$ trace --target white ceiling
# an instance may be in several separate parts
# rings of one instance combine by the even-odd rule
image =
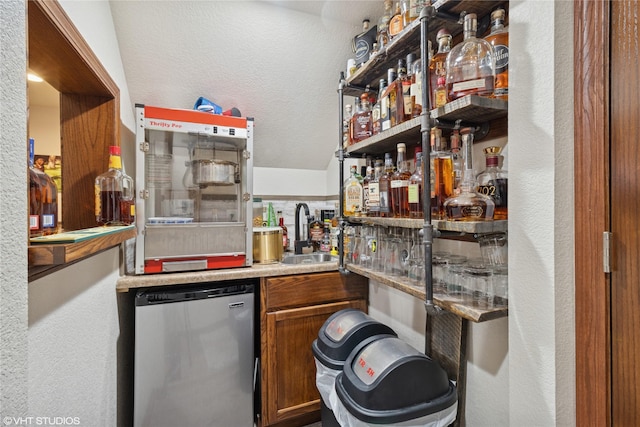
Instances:
[[[345,68],[347,59],[352,56],[350,41],[360,30],[362,20],[369,17],[374,24],[383,11],[383,0],[367,0],[285,1],[281,0],[191,1],[168,1],[110,0],[111,10],[132,103],[174,108],[192,108],[197,98],[203,96],[227,109],[236,106],[244,115],[255,119],[254,146],[256,166],[263,167],[324,170],[333,156],[339,141],[338,105],[337,91],[339,72]]]

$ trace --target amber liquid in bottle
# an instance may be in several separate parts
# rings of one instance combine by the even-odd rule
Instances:
[[[397,170],[392,174],[390,179],[391,197],[392,212],[394,217],[403,218],[409,218],[408,192],[409,180],[412,174],[408,171],[405,159],[406,147],[405,143],[399,143],[397,146]]]
[[[416,168],[409,180],[408,194],[409,214],[410,218],[424,218],[423,203],[423,169],[422,152],[416,152]]]
[[[442,29],[437,33],[438,51],[434,55],[429,66],[429,94],[432,108],[438,107],[446,103],[446,91],[444,103],[438,101],[436,93],[439,85],[439,78],[442,77],[446,78],[446,63],[447,57],[451,49],[451,34],[446,29]],[[442,84],[444,87],[444,80]]]
[[[508,100],[508,79],[509,73],[508,69],[509,55],[509,35],[508,30],[504,27],[505,15],[504,9],[498,9],[491,13],[492,26],[490,34],[485,39],[494,47],[495,67],[495,83],[493,97],[501,99]]]
[[[391,177],[393,173],[393,167],[392,158],[390,153],[385,153],[385,159],[384,170],[379,180],[379,217],[393,217],[393,214],[391,202]]]

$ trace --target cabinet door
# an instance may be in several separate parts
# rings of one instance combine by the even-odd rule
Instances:
[[[268,425],[311,413],[320,410],[320,396],[315,384],[316,369],[311,344],[317,338],[319,330],[330,315],[345,308],[355,308],[366,311],[366,300],[352,300],[272,312],[266,314],[266,345],[263,349],[263,394],[263,424]]]

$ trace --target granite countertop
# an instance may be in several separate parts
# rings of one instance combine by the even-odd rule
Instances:
[[[155,286],[165,286],[229,280],[292,275],[333,271],[338,271],[338,261],[310,264],[304,264],[292,265],[279,263],[269,264],[255,264],[249,267],[244,267],[214,270],[208,270],[188,272],[164,273],[141,275],[129,275],[120,277],[116,284],[116,291],[125,293],[131,289]]]

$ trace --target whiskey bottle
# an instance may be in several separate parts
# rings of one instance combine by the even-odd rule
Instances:
[[[122,164],[120,154],[121,151],[119,146],[109,146],[109,167],[108,171],[98,176],[95,181],[95,210],[97,223],[101,225],[130,225],[133,221],[133,211],[134,207],[133,180],[122,171]]]
[[[386,88],[386,79],[380,79],[379,84],[379,91],[377,99],[372,109],[371,117],[372,119],[372,134],[375,135],[381,132],[382,128],[381,108],[382,100],[383,95]]]
[[[350,177],[344,182],[344,200],[343,211],[345,216],[354,216],[357,211],[361,211],[363,204],[363,187],[357,175],[357,167],[353,164],[350,169]]]
[[[383,169],[383,165],[381,160],[376,160],[374,166],[373,178],[369,181],[368,185],[369,191],[369,205],[368,209],[367,216],[374,217],[380,217],[380,191],[379,180]]]
[[[444,219],[445,215],[444,208],[444,204],[447,199],[453,195],[454,181],[453,161],[451,153],[447,150],[446,143],[446,139],[442,137],[442,132],[440,128],[432,128],[431,133],[431,152],[430,156],[431,168],[431,214],[433,219]]]
[[[460,142],[460,135],[458,129],[453,129],[450,139],[450,144],[452,156],[453,163],[454,179],[454,194],[458,194],[460,190],[460,186],[462,181],[464,166],[463,158],[463,154],[460,150],[461,143]]]
[[[422,67],[422,62],[420,57],[410,65],[412,70],[411,73],[411,87],[410,91],[411,97],[411,112],[412,117],[419,117],[422,112],[422,74],[423,76]],[[429,47],[431,42],[429,40]]]
[[[495,204],[494,219],[499,220],[503,220],[507,219],[507,215],[508,207],[507,203],[508,181],[508,172],[499,166],[501,147],[492,146],[484,149],[486,167],[484,171],[477,175],[478,187],[478,192],[484,195],[491,197]]]
[[[476,37],[477,27],[477,19],[476,14],[470,13],[464,16],[463,31],[464,37],[463,41],[452,48],[447,58],[446,67],[446,79],[448,100],[452,101],[467,95],[492,96],[495,82],[495,64],[493,48],[487,41]]]
[[[394,168],[391,153],[385,153],[384,167],[379,179],[379,217],[393,217],[393,213],[390,200],[391,194],[391,188],[390,183]]]
[[[363,206],[361,212],[363,216],[368,216],[370,211],[370,184],[372,180],[373,182],[374,176],[374,170],[373,166],[366,166],[366,173],[364,177],[362,182],[363,190]]]
[[[399,34],[401,33],[404,27],[403,17],[400,2],[396,1],[393,15],[389,21],[389,25],[388,29],[389,35],[389,39],[391,40]]]
[[[408,187],[411,174],[408,169],[406,159],[406,143],[397,143],[397,166],[396,171],[392,174],[390,179],[391,197],[392,212],[394,217],[403,218],[409,218],[408,191]]]
[[[412,119],[411,83],[411,76],[408,70],[409,64],[414,62],[415,55],[411,54],[407,56],[407,60],[403,62],[404,68],[399,68],[398,77],[401,83],[401,88],[403,107],[403,115],[400,122],[403,122]]]
[[[404,121],[404,101],[402,89],[402,81],[400,76],[406,74],[406,65],[404,59],[398,60],[397,75],[387,88],[386,93],[382,96],[388,96],[389,104],[389,110],[390,128]]]
[[[319,248],[320,252],[329,253],[331,252],[331,239],[330,230],[331,220],[326,218],[323,225],[323,236]]]
[[[28,169],[29,177],[29,231],[30,237],[35,237],[43,235],[42,224],[42,183],[40,175],[44,173],[34,166],[34,141],[31,137],[29,140],[29,165]]]
[[[384,50],[388,44],[390,40],[389,35],[389,22],[391,18],[392,14],[392,0],[384,0],[384,13],[380,18],[378,22],[377,29],[377,45],[378,51]]]
[[[492,25],[490,34],[485,39],[494,47],[495,71],[495,85],[493,95],[496,98],[508,100],[508,84],[509,40],[509,34],[508,29],[504,27],[505,15],[505,10],[500,8],[492,12],[491,17]]]
[[[450,221],[488,221],[493,219],[495,204],[491,198],[476,191],[477,183],[473,169],[473,134],[467,129],[462,129],[462,147],[464,154],[464,162],[463,179],[460,188],[460,193],[447,199],[444,204],[446,219]]]
[[[372,134],[372,126],[369,93],[365,92],[360,95],[360,101],[352,118],[353,136],[353,142],[354,144],[363,140],[371,136]]]
[[[391,101],[392,90],[391,86],[395,81],[397,76],[395,68],[389,68],[387,72],[387,86],[382,94],[382,98],[380,106],[381,108],[381,132],[390,129],[395,123],[395,118],[392,125],[391,114],[391,107],[392,99]],[[396,99],[396,95],[394,92],[393,97],[393,103]]]
[[[280,209],[278,212],[277,210],[278,224],[281,229],[282,229],[283,251],[286,252],[289,246],[288,228],[286,226],[284,222],[284,218],[283,213]]]
[[[408,192],[409,218],[424,218],[423,203],[423,167],[422,152],[418,150],[415,154],[415,162],[416,164],[414,172],[409,179]]]
[[[437,108],[439,103],[436,94],[439,84],[440,77],[444,77],[443,87],[446,82],[446,65],[447,58],[451,49],[451,43],[452,37],[449,31],[443,28],[438,31],[436,38],[438,45],[438,50],[432,57],[429,68],[429,80],[430,84],[429,91],[432,108]],[[440,100],[442,104],[446,103],[446,88],[445,90],[444,103]]]
[[[312,246],[314,252],[319,251],[321,242],[323,238],[324,234],[324,229],[323,224],[320,219],[320,210],[316,209],[314,218],[309,225],[309,236]]]

